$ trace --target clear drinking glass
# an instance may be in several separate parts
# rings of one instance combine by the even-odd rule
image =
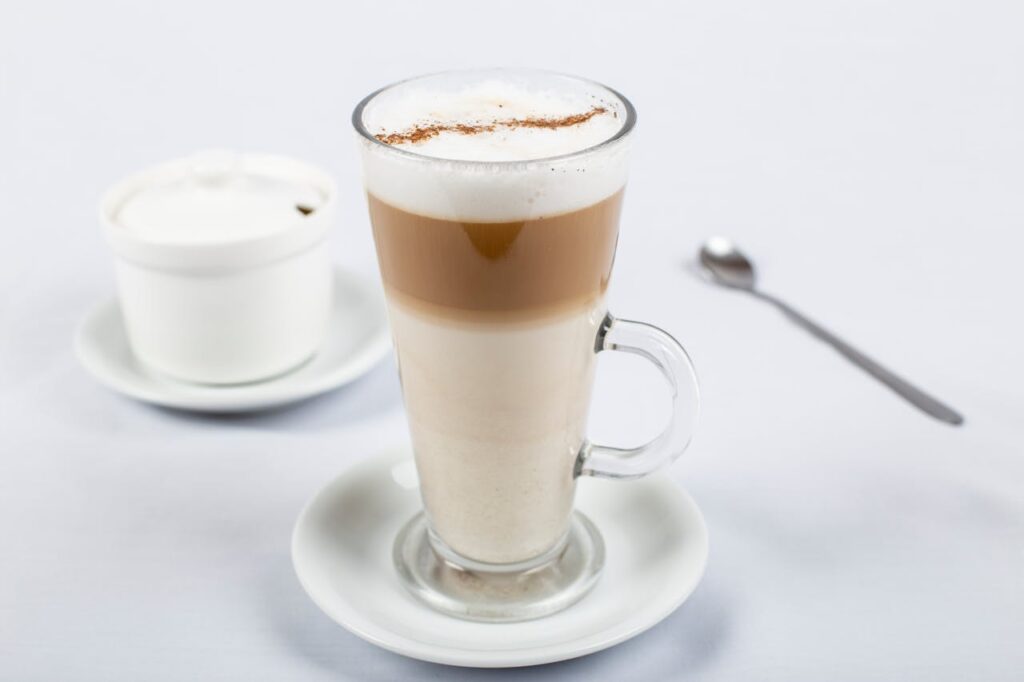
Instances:
[[[378,257],[385,289],[424,508],[395,538],[394,560],[404,586],[431,607],[459,617],[487,621],[523,620],[553,613],[579,600],[598,580],[605,556],[599,529],[572,507],[577,479],[584,476],[626,479],[643,476],[678,457],[689,445],[698,410],[698,389],[693,367],[684,349],[666,332],[646,324],[618,319],[607,313],[605,299],[618,233],[618,221],[636,115],[630,102],[614,90],[588,80],[543,71],[498,69],[451,72],[425,76],[387,86],[363,99],[353,112]],[[613,134],[596,145],[562,156],[496,162],[447,160],[417,153],[415,145],[392,146],[382,139],[386,121],[421,93],[453,93],[492,82],[532,91],[562,93],[588,102],[619,122]],[[589,443],[585,431],[596,354],[609,349],[637,354],[655,364],[673,389],[673,418],[663,433],[645,445],[625,450]]]

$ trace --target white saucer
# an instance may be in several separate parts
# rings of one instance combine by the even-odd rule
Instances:
[[[266,381],[230,386],[210,386],[180,382],[150,372],[137,361],[130,349],[117,299],[108,300],[91,311],[77,329],[75,341],[76,354],[84,368],[99,381],[115,391],[143,401],[173,408],[213,412],[239,412],[269,408],[304,399],[335,388],[354,380],[369,370],[388,352],[390,345],[386,309],[381,295],[355,275],[335,270],[334,306],[322,348],[312,359],[292,372]]]
[[[631,482],[585,479],[580,481],[577,506],[597,525],[605,539],[607,555],[604,571],[592,593],[564,611],[535,621],[495,624],[464,621],[434,612],[414,599],[400,584],[392,562],[392,544],[400,528],[421,508],[415,469],[408,453],[398,453],[372,458],[350,469],[318,493],[301,513],[292,536],[292,559],[300,582],[313,601],[331,618],[361,638],[396,653],[423,660],[459,666],[496,667],[524,666],[574,658],[606,648],[635,636],[662,620],[686,600],[701,579],[708,553],[707,531],[701,513],[692,499],[664,474]]]

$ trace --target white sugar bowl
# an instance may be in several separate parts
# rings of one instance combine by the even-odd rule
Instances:
[[[177,380],[207,384],[234,384],[263,380],[286,372],[304,363],[317,351],[323,339],[331,307],[332,271],[325,241],[335,216],[336,188],[330,176],[315,167],[283,156],[204,152],[138,173],[113,186],[101,200],[101,219],[107,240],[115,255],[119,298],[128,340],[137,359],[149,369]]]

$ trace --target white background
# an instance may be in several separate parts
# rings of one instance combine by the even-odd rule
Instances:
[[[591,2],[224,3],[208,2],[4,2],[0,15],[0,680],[203,680],[656,679],[726,680],[1019,679],[1024,666],[1024,377],[1020,263],[1024,246],[1024,10],[1016,2]],[[210,146],[287,153],[322,165],[338,177],[343,199],[333,251],[338,264],[377,278],[348,116],[359,97],[383,84],[421,71],[495,64],[542,67],[587,75],[624,91],[640,109],[640,129],[611,296],[615,313],[662,324],[690,347],[703,379],[705,410],[696,445],[673,469],[706,513],[713,549],[705,580],[685,607],[647,634],[602,654],[524,672],[456,671],[376,650],[335,625],[306,599],[291,570],[289,530],[304,502],[341,469],[405,439],[398,383],[390,360],[347,389],[276,413],[230,418],[192,416],[137,404],[100,388],[77,366],[70,350],[74,326],[88,309],[113,293],[112,269],[95,220],[97,198],[107,184],[150,164]],[[684,267],[704,236],[729,234],[756,257],[765,286],[966,413],[967,425],[957,430],[924,417],[760,302],[701,283]],[[592,420],[594,436],[627,444],[654,433],[667,413],[665,391],[643,363],[603,358]]]

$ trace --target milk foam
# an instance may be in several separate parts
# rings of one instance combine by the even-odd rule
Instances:
[[[404,131],[423,125],[448,124],[495,126],[494,130],[467,134],[455,131],[445,131],[421,141],[394,145],[422,155],[443,159],[498,162],[540,159],[573,153],[599,144],[615,135],[623,124],[613,101],[591,94],[571,92],[535,91],[518,84],[488,80],[455,92],[445,92],[425,86],[409,86],[368,111],[364,121],[372,134],[386,134]],[[556,119],[588,113],[599,108],[603,110],[582,123],[558,128],[524,127],[513,122],[530,119]]]
[[[626,182],[628,136],[583,154],[573,154],[593,148],[615,137],[628,121],[627,105],[613,92],[594,83],[540,72],[528,81],[496,71],[483,80],[460,82],[457,74],[430,76],[390,87],[368,101],[361,113],[362,124],[371,136],[405,132],[420,126],[443,125],[494,126],[494,130],[469,134],[447,130],[419,141],[388,145],[361,137],[365,188],[372,194],[399,209],[435,218],[479,222],[504,222],[556,215],[588,207],[617,192]],[[606,109],[579,124],[553,128],[516,126],[514,119],[555,119],[588,113],[598,107]]]

